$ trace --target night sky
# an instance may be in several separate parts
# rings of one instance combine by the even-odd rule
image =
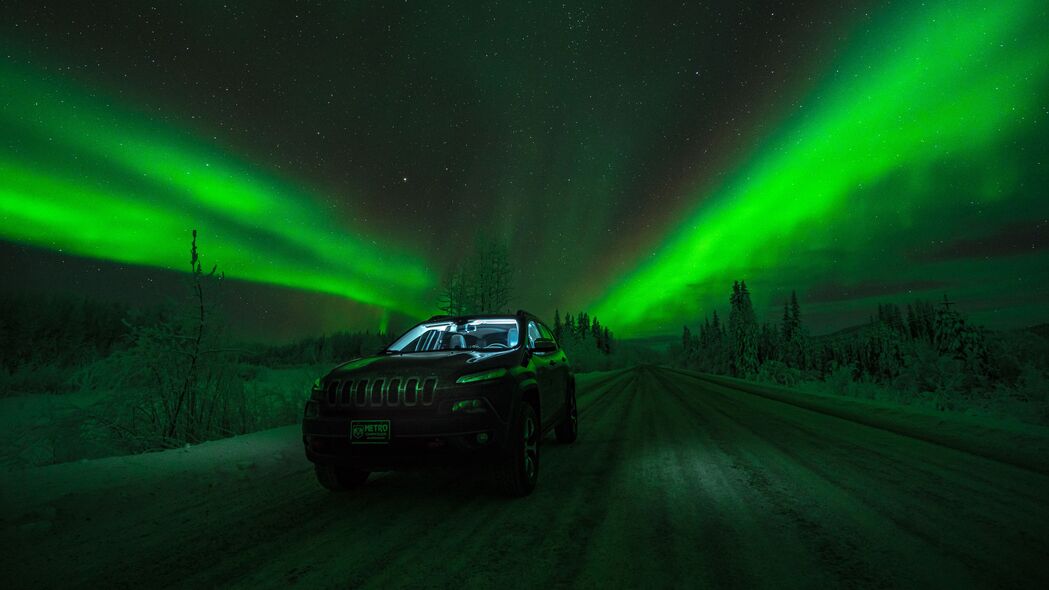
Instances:
[[[0,243],[4,289],[55,290],[140,302],[162,299],[188,264],[189,229],[198,228],[206,264],[217,263],[230,280],[224,289],[235,320],[257,337],[398,325],[434,312],[441,277],[483,235],[508,241],[516,271],[513,304],[550,317],[555,309],[589,310],[623,337],[675,333],[715,309],[725,313],[732,279],[747,279],[761,317],[777,318],[792,288],[797,290],[807,322],[817,334],[862,322],[882,303],[949,296],[972,318],[995,329],[1049,322],[1049,34],[1049,8],[1039,0],[1007,2],[796,3],[491,3],[369,2],[340,4],[180,2],[87,4],[31,2],[0,8]]]

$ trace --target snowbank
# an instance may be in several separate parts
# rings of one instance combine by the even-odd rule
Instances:
[[[926,411],[875,401],[807,393],[779,386],[714,375],[674,369],[675,372],[718,385],[896,433],[938,444],[1042,473],[1049,474],[1049,428],[1024,423],[1000,421],[987,418]]]
[[[122,496],[130,491],[144,488],[159,489],[182,493],[240,480],[248,486],[256,474],[266,470],[268,476],[281,472],[295,472],[308,465],[303,454],[299,425],[293,425],[161,452],[71,462],[30,469],[0,473],[0,518],[4,525],[21,527],[35,523],[46,528],[48,507],[65,496]]]

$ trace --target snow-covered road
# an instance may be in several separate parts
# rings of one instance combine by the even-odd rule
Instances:
[[[466,472],[375,474],[363,490],[336,495],[319,488],[303,455],[296,426],[164,453],[89,461],[4,474],[0,493],[0,588],[229,587],[380,588],[695,587],[744,588],[1049,587],[1049,475],[723,387],[682,373],[650,367],[580,378],[580,441],[565,447],[548,437],[542,447],[540,485],[531,497],[512,501],[492,494],[484,477]]]

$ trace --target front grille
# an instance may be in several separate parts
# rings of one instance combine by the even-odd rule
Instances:
[[[436,388],[436,378],[429,378],[425,380],[423,385],[422,400],[423,405],[430,405],[433,401],[434,392]]]
[[[328,383],[325,390],[327,404],[331,407],[379,407],[404,406],[409,407],[420,406],[429,406],[433,405],[438,378],[432,376],[423,378],[415,377],[403,378],[399,377],[346,380],[333,380]]]
[[[371,393],[371,406],[379,406],[383,404],[383,391],[384,379],[378,379],[372,382]]]
[[[360,380],[355,382],[354,381],[355,389],[355,405],[364,407],[366,399],[367,380]]]
[[[404,402],[406,406],[412,406],[416,405],[418,397],[418,379],[412,378],[406,382],[404,398]]]

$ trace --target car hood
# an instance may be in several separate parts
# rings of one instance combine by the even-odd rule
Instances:
[[[374,375],[458,375],[512,365],[520,350],[501,350],[494,352],[470,351],[448,351],[421,353],[382,355],[357,359],[345,363],[334,368],[326,377],[343,379],[357,376]]]

